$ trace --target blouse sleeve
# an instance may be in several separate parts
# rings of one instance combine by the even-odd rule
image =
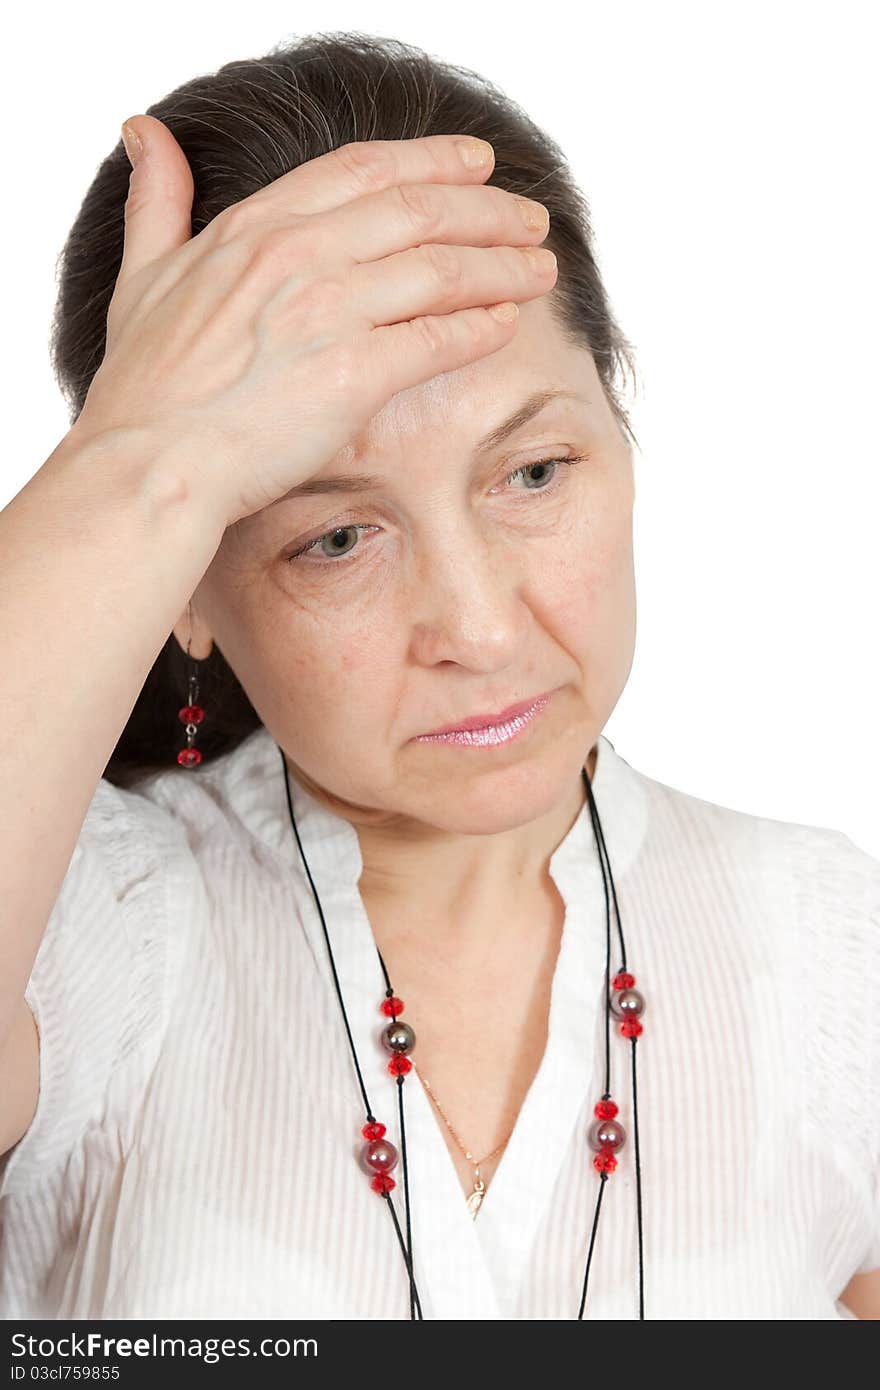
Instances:
[[[860,1274],[880,1269],[880,1137],[880,1019],[880,860],[871,858],[867,866],[869,878],[869,899],[867,921],[869,939],[865,989],[866,997],[865,1006],[870,1012],[873,1025],[870,1034],[870,1083],[868,1097],[873,1127],[873,1138],[869,1179],[872,1195],[872,1217],[863,1258],[854,1272]]]
[[[42,939],[24,995],[39,1032],[39,1090],[36,1111],[24,1136],[0,1161],[0,1198],[25,1192],[65,1159],[89,1126],[101,1121],[113,1071],[129,1063],[133,1078],[148,1073],[164,1032],[170,893],[183,894],[195,884],[184,825],[156,803],[134,791],[119,788],[102,778],[91,802],[58,897]]]
[[[868,1023],[863,1040],[868,1051],[866,1093],[864,1097],[868,1118],[868,1166],[867,1181],[871,1198],[871,1218],[862,1259],[854,1272],[865,1273],[880,1268],[880,861],[859,848],[849,837],[842,835],[843,848],[855,879],[860,917],[863,923],[864,941],[863,1011]]]
[[[860,1190],[865,1217],[861,1252],[851,1273],[863,1273],[880,1268],[880,861],[838,830],[812,828],[812,834],[797,836],[797,858],[802,895],[800,920],[807,933],[802,943],[808,988],[804,1002],[813,1026],[804,1033],[804,1047],[809,1050],[810,1104],[813,1122],[827,1133],[830,1122],[836,1121],[848,1166]]]

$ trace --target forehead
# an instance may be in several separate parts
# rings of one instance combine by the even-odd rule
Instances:
[[[513,339],[495,352],[396,392],[314,477],[321,480],[381,473],[384,460],[390,465],[415,445],[419,453],[411,455],[414,468],[438,447],[447,452],[451,444],[465,456],[503,444],[516,425],[524,429],[530,418],[549,427],[557,417],[587,410],[598,420],[604,396],[590,350],[569,342],[550,314],[545,296],[520,306],[520,316]],[[296,496],[310,490],[306,487],[292,490]]]
[[[339,507],[355,501],[358,493],[400,478],[400,460],[406,458],[406,479],[414,487],[431,474],[436,459],[459,458],[465,470],[484,452],[489,457],[493,448],[551,430],[559,433],[574,420],[581,430],[589,424],[597,431],[607,429],[608,407],[592,356],[586,347],[572,344],[559,329],[543,297],[520,305],[520,315],[513,338],[497,351],[396,393],[328,462],[278,501],[231,527],[240,542],[288,523],[292,506],[306,518],[322,503]],[[519,417],[524,422],[513,431]],[[499,440],[500,427],[507,431]]]
[[[600,386],[590,352],[569,343],[551,315],[545,297],[520,305],[520,316],[512,339],[498,350],[397,392],[340,453],[337,464],[341,468],[401,447],[415,438],[448,440],[450,429],[468,447],[537,390],[566,390],[593,400]]]

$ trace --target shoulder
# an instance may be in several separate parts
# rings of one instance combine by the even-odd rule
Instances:
[[[267,813],[266,790],[270,777],[277,777],[281,766],[277,745],[262,726],[229,752],[192,770],[174,766],[140,779],[132,789],[117,791],[130,825],[139,823],[163,845],[176,845],[181,852],[187,851],[194,859],[202,859],[216,851],[222,853],[230,847],[251,848],[261,817]]]
[[[86,811],[54,909],[50,926],[57,925],[71,915],[72,901],[81,902],[84,912],[91,897],[99,892],[106,901],[124,902],[138,884],[147,880],[160,879],[166,866],[173,863],[176,855],[186,854],[186,845],[181,826],[158,804],[136,791],[120,787],[102,777],[96,787]]]
[[[695,871],[747,871],[750,881],[768,883],[794,895],[801,909],[832,907],[835,913],[877,934],[880,905],[880,861],[838,828],[797,822],[765,816],[717,803],[639,773],[649,804],[651,835],[656,847],[677,860],[688,861]]]
[[[880,861],[839,828],[766,817],[719,805],[654,782],[651,794],[666,841],[665,852],[686,858],[689,894],[718,913],[724,933],[735,932],[738,946],[748,943],[749,956],[773,982],[772,1008],[797,1040],[796,1053],[805,1081],[804,1107],[821,1131],[836,1119],[845,1126],[852,1145],[864,1145],[865,1167],[871,1171],[880,1137]]]
[[[63,914],[65,900],[73,897],[81,902],[97,892],[121,905],[133,900],[151,898],[158,911],[162,898],[192,879],[194,864],[188,814],[175,814],[174,803],[188,798],[156,796],[148,781],[129,788],[117,785],[102,777],[92,795],[56,905],[56,914]]]
[[[650,891],[668,913],[677,913],[681,932],[692,922],[693,949],[724,962],[725,980],[744,979],[747,991],[739,997],[761,1031],[788,1059],[787,1085],[798,1096],[797,1113],[819,1139],[846,1154],[844,1161],[866,1193],[880,1176],[880,860],[838,828],[757,815],[712,802],[646,777],[650,828],[648,856]],[[737,976],[733,962],[746,963]]]
[[[845,1029],[836,1021],[858,1013],[871,1033],[880,1028],[880,861],[839,828],[771,818],[713,802],[644,776],[649,808],[645,864],[652,884],[673,903],[689,902],[700,917],[701,940],[712,932],[728,940],[734,932],[738,949],[747,949],[763,968],[774,972],[822,1032],[829,1030],[828,1046],[842,1056],[846,1049]]]

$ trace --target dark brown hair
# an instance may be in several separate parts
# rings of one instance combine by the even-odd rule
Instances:
[[[590,351],[620,431],[637,444],[619,389],[629,376],[635,381],[634,353],[614,319],[595,259],[589,206],[569,171],[560,147],[491,81],[469,69],[442,61],[401,41],[357,32],[315,33],[275,47],[264,56],[227,62],[217,72],[188,81],[145,110],[167,125],[188,159],[194,178],[192,233],[196,235],[220,212],[302,164],[349,142],[465,132],[489,140],[495,151],[495,168],[486,182],[546,204],[551,228],[544,242],[558,257],[558,280],[546,303],[567,340]],[[107,311],[121,263],[130,166],[121,141],[100,165],[59,257],[57,300],[51,338],[52,365],[74,423],[104,354]],[[177,712],[186,701],[189,662],[172,632],[152,667],[103,775],[118,786],[130,786],[146,774],[173,766],[186,738]],[[262,722],[215,642],[210,656],[199,664],[200,701],[207,713],[196,742],[206,761],[233,749]]]

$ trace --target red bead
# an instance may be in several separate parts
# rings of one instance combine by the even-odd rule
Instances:
[[[378,1173],[371,1179],[371,1186],[373,1190],[381,1195],[394,1189],[396,1182],[388,1173]]]
[[[386,1126],[381,1122],[374,1121],[365,1123],[361,1131],[363,1138],[369,1141],[378,1140],[383,1138],[386,1132]]]
[[[202,762],[202,754],[200,750],[194,747],[189,747],[181,750],[177,756],[177,760],[180,765],[187,768],[196,766]]]
[[[634,975],[628,972],[620,972],[614,976],[612,983],[612,989],[617,990],[632,988],[636,982]]]
[[[190,723],[197,724],[201,723],[204,718],[204,709],[196,705],[187,705],[179,710],[179,720],[185,724]]]
[[[626,1018],[620,1025],[620,1032],[623,1036],[628,1038],[637,1037],[643,1033],[643,1026],[638,1018]]]
[[[390,1017],[402,1014],[404,1007],[404,1002],[396,996],[392,996],[382,1001],[381,1010],[383,1014]]]
[[[618,1113],[618,1107],[615,1102],[609,1099],[602,1099],[594,1106],[594,1115],[601,1120],[607,1120],[614,1119]]]
[[[388,1064],[388,1071],[393,1076],[404,1075],[410,1071],[412,1067],[412,1063],[406,1055],[398,1054],[391,1058]]]
[[[600,1173],[610,1173],[615,1171],[618,1165],[615,1156],[609,1150],[602,1150],[593,1157],[593,1167]]]

